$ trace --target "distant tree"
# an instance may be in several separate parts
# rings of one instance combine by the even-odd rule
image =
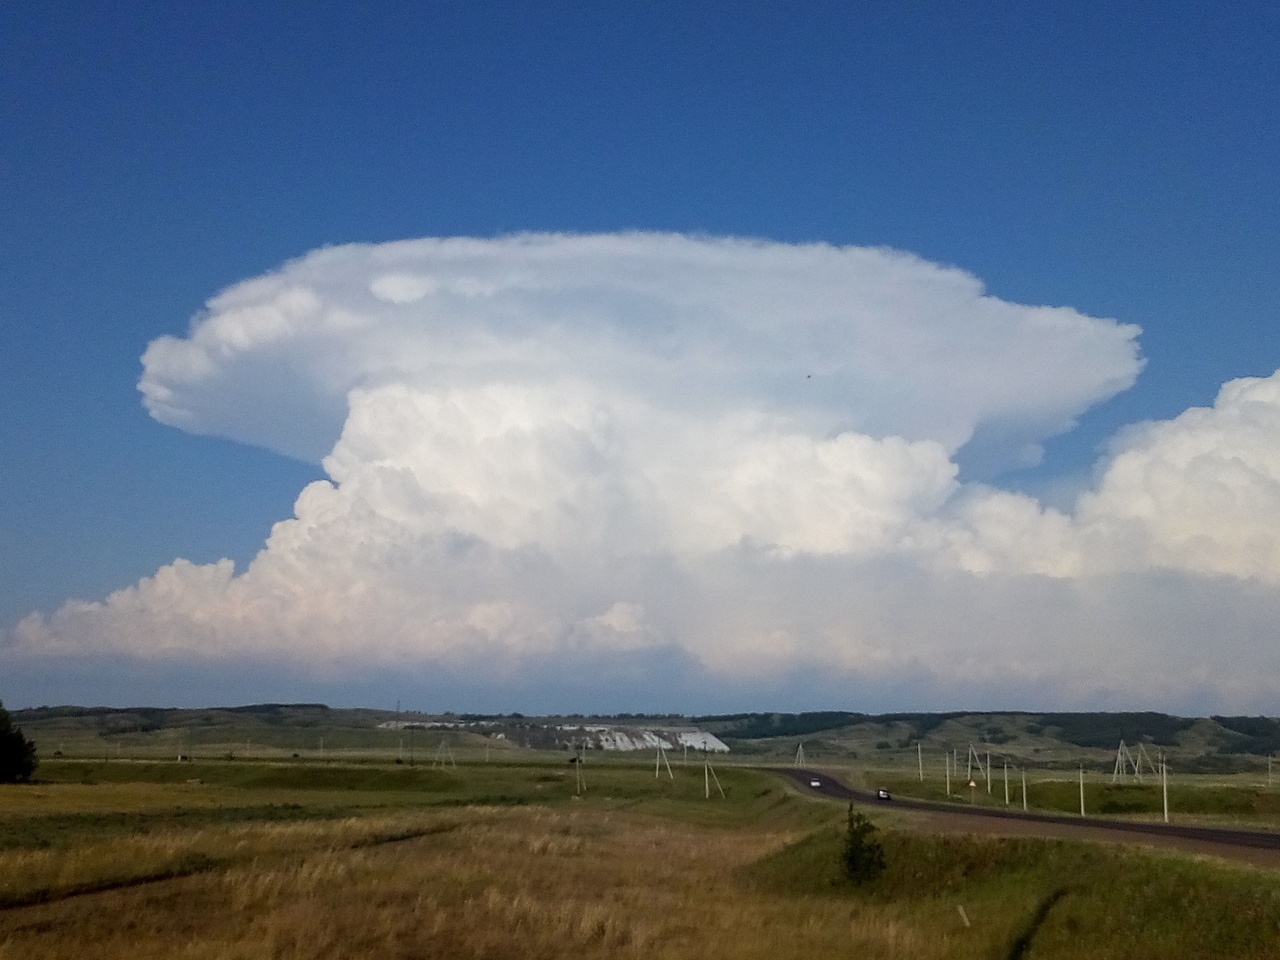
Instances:
[[[28,780],[34,771],[37,763],[35,743],[25,737],[20,729],[13,725],[10,716],[0,702],[0,783],[14,783]]]
[[[874,837],[877,828],[865,815],[855,812],[852,803],[848,809],[847,827],[842,852],[842,865],[845,876],[857,886],[872,882],[880,876],[886,865],[883,847]]]

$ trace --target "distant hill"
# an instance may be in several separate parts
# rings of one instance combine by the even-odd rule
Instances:
[[[690,719],[724,740],[736,752],[779,753],[803,744],[808,758],[844,758],[871,761],[878,754],[886,758],[904,751],[958,749],[966,753],[970,744],[1001,758],[1044,766],[1068,766],[1084,762],[1098,764],[1115,755],[1122,740],[1132,750],[1167,754],[1183,772],[1226,772],[1264,768],[1267,756],[1280,752],[1280,719],[1262,717],[1183,718],[1156,712],[971,712],[867,714],[858,712],[828,711],[805,713],[752,713],[698,716]]]
[[[1264,717],[1183,718],[1155,712],[913,712],[872,714],[850,711],[791,713],[748,713],[695,716],[625,714],[599,717],[526,717],[519,714],[422,714],[370,709],[340,709],[312,703],[272,704],[201,709],[58,706],[12,711],[13,720],[37,743],[42,756],[160,756],[184,754],[303,757],[418,752],[436,748],[445,741],[462,749],[567,749],[584,725],[603,725],[619,730],[701,729],[724,741],[733,755],[770,763],[792,758],[800,745],[809,761],[878,766],[916,764],[918,755],[938,764],[941,752],[977,750],[1010,764],[1069,768],[1081,763],[1106,770],[1121,743],[1154,757],[1163,751],[1181,772],[1226,772],[1265,769],[1267,756],[1280,752],[1280,719]]]

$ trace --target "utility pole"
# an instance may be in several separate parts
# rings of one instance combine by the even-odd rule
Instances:
[[[1022,786],[1022,801],[1023,813],[1027,812],[1028,806],[1026,780],[1025,768],[1022,768],[1021,772]]]
[[[1079,787],[1080,813],[1081,817],[1086,817],[1083,765],[1081,764],[1079,768]]]
[[[918,740],[917,745],[919,778],[920,782],[924,782],[922,751],[922,744]]]
[[[1005,760],[1003,769],[1004,775],[1004,798],[1005,806],[1009,806],[1010,801],[1008,771],[1008,765],[1007,760]]]
[[[1163,802],[1163,814],[1165,823],[1169,823],[1168,792],[1167,769],[1167,760],[1162,751],[1161,758],[1161,769]]]
[[[951,796],[950,781],[950,755],[944,750],[944,767],[946,782],[946,794],[949,800]]]

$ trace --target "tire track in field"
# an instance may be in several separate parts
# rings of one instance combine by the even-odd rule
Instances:
[[[1069,893],[1069,888],[1063,887],[1052,892],[1040,903],[1027,924],[1011,944],[1005,960],[1024,960],[1033,938],[1045,921],[1054,905]]]
[[[88,895],[146,886],[230,867],[247,861],[242,858],[226,857],[218,858],[200,854],[183,856],[175,865],[150,873],[54,888],[45,887],[9,896],[0,895],[0,913],[54,903]],[[463,827],[462,823],[452,823],[364,838],[339,847],[322,848],[303,852],[303,857],[313,853],[330,852],[344,852],[380,846],[452,832]],[[279,855],[285,859],[298,854],[286,852]]]

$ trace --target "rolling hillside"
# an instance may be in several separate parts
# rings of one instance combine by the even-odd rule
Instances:
[[[621,731],[697,729],[709,732],[729,746],[732,758],[763,762],[790,760],[802,744],[807,760],[875,767],[915,766],[918,756],[934,764],[945,750],[967,755],[969,746],[1000,761],[1043,768],[1110,768],[1120,741],[1154,759],[1162,751],[1182,773],[1225,773],[1266,770],[1268,756],[1280,752],[1280,720],[1264,717],[1182,718],[1154,712],[1092,713],[975,712],[866,714],[854,712],[756,713],[686,717],[624,714],[604,717],[526,717],[519,715],[431,715],[369,709],[337,709],[318,704],[261,704],[210,709],[50,707],[13,711],[14,720],[36,742],[42,756],[158,757],[178,755],[323,758],[373,756],[424,757],[444,745],[464,753],[477,750],[564,749],[581,741],[584,727],[601,727]]]

